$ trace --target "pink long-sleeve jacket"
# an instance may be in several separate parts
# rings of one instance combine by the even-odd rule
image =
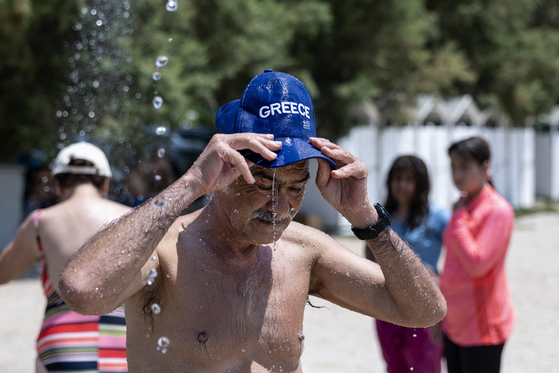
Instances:
[[[516,315],[505,270],[505,258],[514,224],[514,212],[510,204],[491,187],[488,183],[482,190],[467,206],[454,212],[443,236],[443,241],[447,250],[443,273],[440,279],[441,290],[447,301],[447,315],[443,322],[443,330],[450,340],[459,345],[466,346],[494,345],[504,343],[512,332]]]

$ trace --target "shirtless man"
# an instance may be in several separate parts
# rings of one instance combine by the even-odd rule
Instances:
[[[307,296],[311,294],[366,315],[410,327],[428,327],[442,319],[446,311],[446,303],[430,273],[409,247],[387,226],[391,220],[368,200],[366,190],[367,170],[363,163],[333,143],[316,137],[312,99],[303,84],[289,75],[267,70],[254,78],[244,91],[242,98],[222,107],[215,118],[218,132],[188,172],[154,199],[95,235],[67,265],[61,277],[60,288],[64,298],[77,312],[98,314],[107,312],[126,300],[127,351],[130,370],[136,372],[302,372],[300,361],[304,343],[303,318]],[[354,225],[357,234],[368,237],[367,244],[378,259],[379,265],[356,255],[322,232],[291,221],[303,201],[305,186],[309,178],[308,161],[316,157],[319,163],[316,182],[324,198]],[[213,192],[213,197],[206,207],[186,216],[180,216],[181,212],[200,196]],[[382,232],[377,236],[366,228],[371,226]]]

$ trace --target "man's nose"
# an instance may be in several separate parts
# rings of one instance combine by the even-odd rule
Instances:
[[[267,206],[268,211],[274,212],[279,219],[287,215],[290,208],[288,200],[288,196],[285,188],[280,188],[271,195],[270,201],[268,201]]]

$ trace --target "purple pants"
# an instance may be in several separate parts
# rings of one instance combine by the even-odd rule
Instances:
[[[382,350],[383,356],[387,364],[387,373],[441,373],[441,359],[443,352],[443,346],[431,342],[429,338],[429,328],[408,328],[377,320],[376,325],[379,340]]]

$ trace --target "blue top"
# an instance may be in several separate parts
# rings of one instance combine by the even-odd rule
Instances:
[[[412,230],[407,230],[409,223],[401,223],[394,220],[391,226],[393,230],[401,236],[419,256],[425,264],[431,266],[437,273],[436,266],[441,252],[442,242],[442,236],[450,217],[450,212],[430,204],[428,217],[419,226]]]

